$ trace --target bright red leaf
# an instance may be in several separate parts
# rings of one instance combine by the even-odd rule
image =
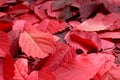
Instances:
[[[14,61],[12,57],[10,55],[6,55],[4,62],[3,69],[4,80],[13,80],[14,75],[15,75],[14,71],[15,69],[14,65]]]
[[[12,19],[12,18],[8,16],[3,16],[5,17],[1,17],[0,20],[0,31],[10,31],[12,27],[13,24]]]

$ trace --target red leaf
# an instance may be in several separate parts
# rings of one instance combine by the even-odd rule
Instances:
[[[79,26],[81,23],[78,21],[69,21],[69,23],[73,28]]]
[[[28,74],[28,63],[27,59],[22,58],[18,58],[20,59],[17,59],[14,65],[15,67],[15,75],[13,79],[16,80],[26,80],[28,76],[27,72]]]
[[[49,70],[54,71],[61,66],[66,63],[71,59],[77,56],[76,55],[75,49],[69,46],[64,44],[61,46],[60,42],[58,45],[59,46],[60,44],[60,46],[55,52],[54,54],[53,52],[53,54],[47,61],[45,65],[47,67],[48,67]]]
[[[32,71],[34,72],[31,72],[29,76],[28,75],[27,80],[38,80],[38,73],[40,72],[36,71]]]
[[[6,13],[4,12],[0,12],[0,17],[2,17],[6,15]]]
[[[98,33],[92,32],[78,31],[77,29],[76,31],[74,30],[68,33],[67,34],[65,37],[65,39],[67,42],[68,43],[72,46],[76,48],[77,49],[82,49],[85,53],[94,49],[95,49],[99,50],[101,47],[101,41],[98,35],[96,34]]]
[[[58,11],[52,11],[52,8],[50,6],[49,9],[47,11],[48,16],[53,17],[57,19],[59,18],[61,11],[60,10]]]
[[[18,19],[25,20],[31,23],[32,24],[37,23],[39,21],[38,17],[34,14],[26,14],[19,16]]]
[[[25,21],[23,20],[16,20],[18,21],[14,22],[13,28],[8,34],[10,41],[10,51],[12,56],[13,56],[18,52],[19,48],[19,44],[18,44],[20,33],[24,31],[25,23]]]
[[[95,54],[83,55],[85,54],[76,57],[76,58],[71,60],[67,63],[60,67],[54,72],[53,73],[55,74],[56,78],[56,80],[72,80],[70,79],[75,80],[88,80],[92,78],[97,73],[101,67],[102,66],[106,64],[108,62],[113,62],[111,61],[107,61],[112,59],[113,61],[113,56],[104,54],[99,53],[101,54]]]
[[[120,71],[120,66],[118,64],[118,67],[116,63],[114,66],[113,64],[113,68],[112,66],[111,70],[108,71],[108,74],[111,75],[110,79],[112,76],[113,79],[118,80],[120,79],[120,75],[119,77]]]
[[[5,3],[6,3],[7,0],[0,0],[0,7]]]
[[[15,75],[14,70],[15,70],[14,65],[14,61],[10,55],[6,55],[3,68],[5,69],[3,69],[4,73],[4,80],[13,80],[13,76]]]
[[[60,22],[54,19],[45,19],[39,24],[40,25],[36,27],[37,29],[37,30],[45,32],[50,32],[48,33],[54,34],[61,31],[66,29],[67,27],[67,23],[63,22]],[[43,26],[44,26],[44,27],[43,28]]]
[[[1,57],[0,60],[0,80],[4,80],[3,74],[4,76],[3,71],[3,67],[4,61]]]
[[[78,30],[93,31],[97,31],[106,30],[110,28],[111,26],[112,25],[117,21],[120,19],[120,17],[118,17],[120,14],[118,13],[113,13],[106,15],[104,15],[100,13],[98,14],[93,18],[87,20],[82,23],[82,24],[77,27]],[[115,27],[115,29],[116,29],[116,28]]]
[[[98,14],[94,17],[96,18],[92,18],[85,21],[83,23],[76,28],[80,30],[90,31],[94,31],[105,30],[107,26],[103,24],[102,19],[103,18],[106,16],[102,14]]]
[[[0,24],[1,28],[0,26],[0,31],[7,31],[11,30],[13,24],[12,21],[11,17],[7,16],[3,16],[5,17],[0,18]]]
[[[50,70],[46,68],[43,68],[39,71],[38,80],[56,80],[55,76],[54,75]]]
[[[8,55],[9,53],[9,40],[7,34],[1,31],[0,32],[0,57],[5,57],[7,53]]]
[[[21,4],[18,4],[8,9],[8,13],[12,15],[18,15],[23,13],[27,13],[29,10],[30,9],[26,6]]]
[[[47,11],[49,8],[50,10],[51,4],[53,1],[48,1],[35,7],[34,10],[35,14],[42,19],[47,18],[47,15],[45,11]]]
[[[112,26],[108,29],[111,31],[120,29],[120,19],[116,21],[112,24],[114,25],[110,25]]]
[[[105,79],[100,78],[104,76],[104,74],[105,74],[111,69],[114,63],[115,59],[116,58],[112,55],[105,55],[108,56],[105,58],[110,60],[108,61],[107,59],[105,62],[100,68],[96,75],[95,75],[93,79],[98,80],[107,80]],[[109,58],[107,57],[109,56]],[[107,77],[109,77],[108,75]],[[108,80],[109,80],[109,79],[108,78]]]
[[[20,32],[16,30],[13,30],[8,33],[8,34],[10,41],[10,54],[13,56],[18,52],[19,48],[19,44],[18,43]]]
[[[54,49],[54,40],[52,35],[48,33],[45,33],[34,30],[30,30],[26,32],[25,30],[23,33],[21,33],[19,42],[20,46],[21,47],[23,52],[28,56],[31,56],[35,58],[35,57],[42,58],[43,58],[49,55]]]
[[[91,79],[94,75],[96,75],[101,68],[101,67],[105,65],[105,66],[109,66],[104,68],[107,69],[112,65],[108,63],[113,63],[114,57],[111,55],[104,54],[98,53],[100,54],[95,54],[83,55],[85,54],[76,57],[76,58],[71,59],[70,61],[63,65],[57,68],[56,71],[51,72],[50,70],[49,72],[49,69],[45,67],[40,70],[39,75],[39,80],[45,79],[46,80],[71,80],[69,79],[78,80],[87,80]],[[79,76],[76,76],[77,75]]]
[[[115,64],[113,65],[112,65],[111,69],[101,76],[99,77],[95,77],[96,80],[120,80],[120,75],[119,77],[120,71],[120,66]]]
[[[101,47],[103,50],[112,49],[116,46],[115,45],[114,42],[110,39],[111,40],[101,39],[102,44]]]
[[[102,38],[106,38],[119,39],[120,37],[120,31],[116,31],[118,32],[107,32],[101,33],[98,35]]]
[[[14,23],[12,31],[13,30],[17,30],[19,32],[23,32],[24,31],[25,23],[27,21],[23,20],[16,20]]]

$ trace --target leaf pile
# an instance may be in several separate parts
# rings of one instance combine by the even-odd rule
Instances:
[[[0,0],[0,80],[120,80],[120,0]]]

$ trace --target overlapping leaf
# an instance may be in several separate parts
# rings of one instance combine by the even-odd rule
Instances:
[[[0,32],[0,57],[5,57],[7,53],[8,55],[9,53],[9,40],[7,34],[1,31]]]
[[[14,65],[15,69],[14,73],[15,71],[15,74],[13,78],[15,80],[23,80],[27,79],[28,75],[28,63],[27,59],[22,58],[18,58],[20,59],[17,59]]]
[[[35,57],[42,58],[43,58],[49,55],[54,49],[54,40],[52,35],[48,33],[45,33],[34,30],[29,30],[31,31],[23,31],[25,32],[21,33],[19,43],[22,50],[27,56],[31,56],[35,58]]]
[[[14,71],[15,69],[14,65],[14,61],[10,55],[6,55],[5,60],[3,66],[3,74],[4,80],[13,80],[14,75],[15,75]]]
[[[40,25],[36,27],[37,29],[37,30],[45,32],[50,32],[48,33],[54,34],[61,31],[66,29],[67,27],[67,23],[63,22],[60,22],[54,19],[48,20],[50,19],[45,19],[39,24]],[[43,28],[43,26],[44,26],[44,27]]]
[[[99,50],[101,47],[101,41],[98,35],[96,34],[98,33],[92,32],[88,32],[76,30],[74,30],[72,31],[67,33],[65,37],[65,39],[67,42],[68,43],[72,46],[76,48],[77,49],[82,49],[85,53],[94,49],[95,49]]]

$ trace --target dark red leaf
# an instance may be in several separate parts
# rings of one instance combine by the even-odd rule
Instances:
[[[18,15],[23,13],[27,13],[29,10],[30,9],[26,6],[21,4],[18,4],[8,9],[8,13],[12,15]]]
[[[12,19],[12,18],[8,16],[3,16],[5,17],[1,17],[0,20],[0,31],[10,31],[12,27],[13,24]]]
[[[82,20],[85,19],[87,19],[90,15],[96,11],[97,11],[98,8],[100,4],[97,2],[86,2],[85,4],[81,5],[80,10],[80,16]]]
[[[70,7],[71,6],[66,6],[61,12],[60,17],[59,15],[59,19],[66,20],[70,18],[71,16],[72,18],[72,14],[73,15],[71,10]]]
[[[15,75],[14,71],[15,69],[14,65],[14,61],[10,55],[6,55],[3,67],[4,74],[3,72],[4,76],[4,80],[13,80],[14,75]]]
[[[4,76],[3,71],[3,67],[4,61],[1,57],[0,60],[0,80],[4,80],[3,74]]]
[[[111,12],[120,12],[120,6],[119,8],[120,4],[120,1],[118,0],[102,0],[102,1],[106,8],[107,9]]]

